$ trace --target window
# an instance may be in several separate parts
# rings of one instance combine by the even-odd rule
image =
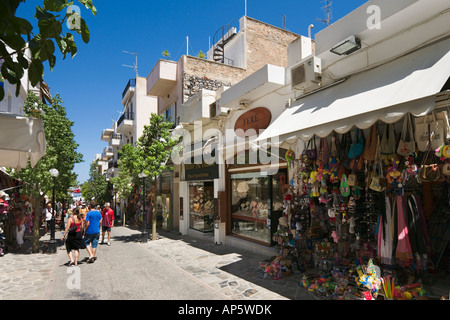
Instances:
[[[165,119],[172,122],[176,125],[177,125],[176,107],[176,103],[173,103],[170,107],[165,110]]]
[[[189,186],[190,217],[190,228],[203,232],[213,232],[214,230],[214,186],[213,182],[200,182],[196,183],[190,183]]]
[[[286,172],[283,170],[272,176],[262,175],[261,172],[251,172],[231,174],[231,203],[232,233],[267,245],[271,245],[272,226],[276,227],[278,223],[278,219],[281,215],[283,208],[283,192],[282,187],[286,182]]]

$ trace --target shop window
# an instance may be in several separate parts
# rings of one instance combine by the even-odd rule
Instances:
[[[197,182],[195,183],[190,183],[189,186],[190,217],[190,228],[198,231],[205,232],[214,232],[214,186],[213,182]]]
[[[283,186],[286,182],[286,174],[284,170],[272,176],[263,175],[259,172],[252,172],[231,174],[231,201],[232,233],[266,245],[270,245],[273,230],[276,230],[278,218],[282,216],[283,196]]]

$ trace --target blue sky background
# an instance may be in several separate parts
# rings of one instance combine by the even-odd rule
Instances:
[[[121,95],[129,79],[135,77],[135,71],[122,65],[133,65],[135,61],[133,56],[122,51],[137,52],[139,76],[147,77],[155,64],[162,57],[161,53],[167,49],[171,54],[170,59],[177,61],[186,51],[186,37],[189,37],[189,54],[196,56],[200,50],[207,53],[210,39],[221,26],[229,24],[233,20],[239,20],[245,13],[245,0],[189,0],[155,1],[141,0],[119,1],[93,0],[98,12],[95,17],[80,4],[81,16],[85,19],[90,30],[91,38],[89,44],[83,44],[80,35],[76,37],[78,52],[74,59],[67,57],[64,61],[61,55],[57,55],[57,64],[53,71],[46,70],[44,78],[50,88],[52,95],[59,93],[66,107],[68,118],[74,122],[73,130],[78,144],[78,152],[82,153],[84,162],[75,166],[75,170],[81,183],[88,179],[90,165],[96,154],[102,152],[107,143],[100,140],[102,130],[111,127],[114,121],[118,119],[123,108],[121,104]],[[247,0],[247,16],[281,28],[285,27],[282,15],[286,16],[286,30],[306,36],[309,24],[314,24],[312,35],[325,28],[326,24],[318,20],[325,19],[325,0]],[[338,20],[366,2],[368,0],[333,0],[332,11],[332,23]],[[36,5],[44,1],[28,1],[20,6],[17,16],[33,20]]]

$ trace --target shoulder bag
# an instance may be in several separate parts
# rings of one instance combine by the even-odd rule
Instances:
[[[350,146],[350,148],[348,154],[348,158],[350,159],[354,159],[358,157],[362,154],[364,147],[364,140],[360,129],[356,127],[355,132],[354,139]]]
[[[432,148],[431,144],[431,135],[429,135],[429,141],[428,145],[427,150],[422,161],[422,163],[418,171],[418,175],[417,177],[420,182],[434,182],[439,180],[441,176],[441,172],[436,160],[434,161],[436,157]],[[429,124],[429,130],[431,130],[431,124]]]
[[[422,152],[426,152],[428,148],[428,144],[431,143],[431,148],[434,150],[445,144],[444,133],[445,135],[444,125],[444,121],[436,118],[436,115],[433,111],[432,114],[417,118],[416,117],[415,124],[415,139],[417,143],[418,150]],[[431,119],[429,120],[430,115]]]
[[[315,160],[317,157],[317,149],[316,144],[315,137],[314,135],[312,139],[308,141],[306,153],[307,158],[310,160]]]
[[[412,153],[414,153],[416,148],[415,145],[414,135],[411,121],[410,116],[409,114],[406,114],[405,117],[402,130],[401,135],[397,149],[397,154],[401,155],[402,156],[407,156]]]

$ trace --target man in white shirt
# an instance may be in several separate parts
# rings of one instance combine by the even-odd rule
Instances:
[[[45,222],[44,226],[45,230],[45,235],[48,231],[48,228],[51,227],[50,225],[52,217],[52,204],[48,202],[47,207],[45,210]]]

